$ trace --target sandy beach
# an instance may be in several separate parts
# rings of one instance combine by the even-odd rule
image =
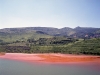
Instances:
[[[44,63],[42,62],[47,63],[83,63],[92,62],[96,62],[100,64],[100,56],[86,55],[79,55],[65,54],[56,53],[55,55],[55,53],[51,53],[37,54],[32,54],[18,53],[6,53],[5,55],[1,55],[0,58],[10,59],[15,60],[25,61],[32,62],[40,62]]]

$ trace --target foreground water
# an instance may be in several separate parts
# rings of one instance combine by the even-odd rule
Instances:
[[[0,75],[100,75],[100,66],[99,66],[96,64],[50,64],[36,63],[30,63],[18,61],[5,59],[0,59]]]

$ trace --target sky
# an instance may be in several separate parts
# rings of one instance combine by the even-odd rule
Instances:
[[[53,27],[58,28],[69,27],[74,28],[78,26],[83,27],[91,27],[100,28],[100,0],[0,0],[0,29],[4,28],[8,28],[23,27]]]

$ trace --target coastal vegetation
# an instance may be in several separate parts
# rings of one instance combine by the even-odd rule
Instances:
[[[97,38],[93,39],[85,39],[87,40],[81,39],[68,39],[68,38],[65,40],[61,40],[57,38],[56,39],[52,38],[54,40],[50,40],[51,38],[50,39],[46,38],[41,38],[41,39],[33,41],[34,40],[30,39],[32,40],[28,39],[27,42],[23,42],[19,41],[20,42],[9,43],[8,45],[8,43],[4,45],[0,45],[0,50],[1,52],[16,53],[60,53],[75,54],[89,54],[96,55],[100,55],[100,39],[95,39]]]

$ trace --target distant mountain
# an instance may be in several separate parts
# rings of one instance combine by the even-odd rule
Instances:
[[[49,38],[55,36],[61,36],[70,37],[83,38],[87,35],[89,37],[99,37],[100,35],[100,28],[96,28],[86,27],[77,27],[73,29],[68,27],[60,28],[62,29],[47,27],[26,27],[24,28],[10,28],[0,29],[0,40],[12,41],[17,40],[21,40],[22,39],[27,40],[29,38],[36,38],[34,39],[43,38]]]
[[[0,40],[2,40],[6,42],[12,42],[18,40],[24,40],[25,41],[30,38],[38,39],[41,38],[51,38],[52,36],[47,34],[47,33],[40,31],[35,30],[34,28],[29,27],[27,28],[12,28],[0,29]]]
[[[80,38],[82,38],[86,35],[88,35],[90,37],[96,37],[98,34],[98,38],[100,35],[100,31],[99,33],[100,29],[100,28],[96,28],[86,27],[77,27],[73,29],[77,32],[73,35],[75,35]],[[98,32],[98,33],[97,34],[97,32]]]
[[[79,38],[82,38],[86,35],[93,37],[95,37],[97,34],[99,37],[100,33],[100,28],[96,28],[86,27],[77,27],[73,29],[68,27],[65,27],[60,29],[56,28],[44,27],[33,27],[33,30],[40,31],[41,31],[48,34],[49,35],[56,36],[60,36],[73,37],[75,36]]]

